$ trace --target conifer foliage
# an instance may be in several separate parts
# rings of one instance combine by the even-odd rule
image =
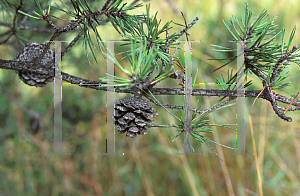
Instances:
[[[3,0],[0,9],[4,9],[14,19],[12,24],[1,22],[1,26],[10,26],[10,30],[1,36],[0,44],[4,44],[13,37],[24,45],[21,29],[25,28],[23,24],[29,18],[44,21],[50,28],[28,28],[34,31],[45,32],[53,34],[49,42],[41,44],[29,43],[19,52],[15,60],[0,60],[0,68],[15,70],[21,80],[26,84],[38,87],[43,87],[54,79],[53,52],[49,47],[60,35],[72,31],[78,31],[77,35],[62,53],[62,58],[79,40],[83,40],[85,52],[89,60],[88,50],[92,51],[93,57],[97,61],[95,51],[97,47],[105,60],[111,59],[124,74],[100,76],[100,82],[82,78],[62,72],[62,80],[87,88],[92,88],[98,90],[106,90],[110,87],[114,87],[115,92],[134,94],[135,96],[116,101],[115,108],[114,121],[119,133],[123,133],[132,138],[149,133],[147,127],[174,128],[179,132],[173,139],[184,133],[190,134],[200,145],[205,144],[216,143],[200,133],[212,132],[212,126],[221,126],[233,129],[234,125],[226,124],[213,125],[207,119],[207,114],[235,104],[227,104],[238,97],[237,91],[243,87],[236,87],[238,75],[228,71],[227,81],[222,75],[218,78],[214,78],[223,90],[213,90],[193,89],[192,96],[221,96],[222,98],[210,108],[202,110],[180,106],[172,106],[161,103],[156,99],[156,95],[184,95],[184,88],[155,88],[156,84],[167,79],[180,79],[185,86],[185,65],[181,64],[175,52],[171,55],[169,48],[179,49],[179,38],[189,38],[188,30],[197,23],[198,17],[182,25],[182,31],[171,33],[172,25],[179,25],[172,20],[162,25],[156,14],[151,17],[149,13],[150,6],[146,6],[146,14],[129,14],[128,11],[143,8],[143,4],[136,1],[129,5],[120,0],[107,0],[103,7],[91,7],[87,0],[72,0],[68,3],[61,1],[63,6],[59,6],[51,1],[47,6],[39,0],[35,0],[36,6],[32,11],[23,9],[23,4],[8,0]],[[258,91],[245,91],[245,97],[252,97],[263,98],[271,103],[275,113],[282,119],[291,122],[291,118],[286,116],[284,112],[300,110],[299,93],[291,99],[274,93],[273,89],[283,88],[290,84],[286,81],[289,75],[288,70],[291,62],[300,65],[300,51],[299,46],[291,46],[295,36],[295,27],[292,31],[286,44],[286,34],[284,29],[278,31],[273,19],[268,19],[267,10],[263,10],[257,17],[253,18],[246,2],[244,17],[233,16],[228,22],[223,21],[226,28],[234,41],[242,43],[244,50],[244,75],[254,74],[261,80],[263,89]],[[124,58],[128,58],[130,65],[130,70],[117,61],[112,53],[108,51],[101,37],[102,32],[98,32],[97,27],[109,22],[123,38],[125,45],[130,45],[130,50],[124,52]],[[159,107],[163,107],[166,112],[178,120],[178,124],[170,125],[157,125],[150,119],[158,115],[154,110],[154,104]],[[217,45],[212,45],[215,51],[224,53],[233,52],[237,55],[224,59],[212,59],[216,60],[225,60],[226,63],[214,71],[224,67],[235,60],[241,54],[235,49]],[[52,15],[52,9],[57,9],[69,16],[68,24],[62,27],[55,24],[53,19],[66,20]],[[189,120],[184,117],[178,117],[168,109],[182,109],[191,114]],[[287,108],[279,106],[278,102],[289,104]],[[92,42],[91,33],[96,37],[96,43]],[[244,85],[245,89],[251,85],[250,80]],[[281,36],[281,42],[276,43],[276,38]],[[193,150],[188,141],[184,142]],[[88,86],[84,83],[95,84]]]

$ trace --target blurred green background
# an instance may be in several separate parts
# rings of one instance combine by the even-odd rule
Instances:
[[[236,156],[228,154],[236,151],[216,145],[212,145],[224,162],[223,164],[214,153],[206,146],[201,147],[193,141],[193,147],[202,155],[175,155],[183,151],[183,137],[172,142],[170,138],[177,133],[174,129],[151,128],[149,135],[139,136],[134,140],[116,133],[116,152],[126,154],[115,156],[100,156],[96,154],[105,152],[106,117],[106,92],[72,86],[63,86],[63,131],[64,151],[72,154],[70,156],[44,155],[53,151],[53,82],[42,88],[31,87],[24,84],[12,70],[0,70],[1,89],[0,94],[0,195],[175,195],[259,195],[257,169],[253,155]],[[300,195],[300,111],[286,113],[294,120],[289,123],[282,120],[273,112],[271,104],[259,98],[251,108],[254,98],[247,98],[245,108],[245,153],[253,153],[253,148],[250,127],[253,128],[259,167],[264,195]],[[244,16],[244,1],[230,0],[185,1],[173,0],[151,0],[143,4],[150,4],[150,12],[153,16],[157,10],[163,24],[170,20],[184,25],[181,11],[189,24],[197,16],[200,20],[189,30],[190,40],[200,40],[200,43],[193,43],[193,61],[198,67],[197,83],[212,83],[214,77],[218,77],[220,73],[226,73],[228,68],[236,70],[234,63],[212,74],[210,72],[220,66],[223,62],[207,60],[221,55],[212,51],[210,44],[230,46],[231,37],[223,24],[222,19],[228,22],[231,15]],[[285,28],[288,36],[294,26],[299,24],[300,5],[295,1],[269,1],[249,0],[248,5],[253,12],[253,16],[258,16],[264,8],[268,9],[269,18],[277,17],[278,29]],[[73,75],[94,80],[105,76],[106,64],[99,53],[97,64],[89,53],[92,65],[89,65],[81,40],[62,60],[62,70]],[[235,130],[223,128],[214,128],[214,133],[205,135],[216,142],[235,147]],[[209,114],[209,120],[213,123],[236,123],[236,106]],[[299,65],[291,64],[290,86],[274,92],[290,97],[292,93],[299,92]],[[8,43],[0,46],[0,59],[13,60],[22,46],[12,37]],[[17,103],[41,115],[43,130],[36,134],[32,133],[33,119],[24,112]],[[40,43],[49,40],[52,35],[23,30],[21,34],[27,41]],[[97,29],[104,40],[121,40],[110,23]],[[177,124],[176,119],[157,106],[159,116],[154,119],[155,124]],[[208,108],[220,98],[214,97],[193,97],[193,103],[203,109]],[[182,105],[183,96],[157,96],[160,101],[165,104]],[[29,19],[25,25],[38,27],[47,25],[44,21]],[[256,77],[250,77],[254,83],[249,89],[262,90],[262,84]],[[68,33],[61,36],[59,40],[72,40],[77,34]],[[170,80],[157,86],[161,87],[179,87]],[[103,1],[91,3],[93,10],[102,9]],[[53,14],[60,17],[69,18],[64,13],[54,10]],[[183,28],[173,24],[172,32],[179,32]],[[130,13],[145,13],[145,6]],[[116,93],[116,100],[130,95]],[[59,27],[66,25],[65,21],[55,21]],[[184,111],[171,111],[180,117]],[[23,2],[28,10],[32,2]],[[8,29],[0,25],[0,34]],[[297,36],[292,45],[300,44]],[[11,22],[12,18],[5,16],[5,22]],[[122,47],[116,47],[117,52],[121,52]],[[185,61],[181,50],[181,61]],[[4,20],[0,13],[0,21]],[[295,33],[300,35],[298,28]],[[196,88],[210,88],[202,86]],[[185,40],[184,36],[179,40]]]

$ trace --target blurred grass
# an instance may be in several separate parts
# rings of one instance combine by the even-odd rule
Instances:
[[[53,152],[53,88],[51,83],[44,88],[29,87],[22,83],[13,71],[0,70],[0,80],[17,100],[29,109],[41,113],[44,131],[34,135],[30,133],[30,119],[4,92],[0,91],[0,194],[5,195],[153,195],[259,195],[254,157],[250,155],[241,156],[229,155],[233,150],[213,145],[223,160],[223,165],[216,155],[206,146],[200,147],[193,142],[194,146],[201,156],[189,155],[174,155],[178,152],[183,152],[182,137],[172,142],[170,138],[176,134],[176,130],[152,128],[147,136],[138,136],[135,141],[122,135],[116,135],[116,153],[125,153],[125,156],[97,156],[98,152],[105,152],[106,108],[106,93],[73,86],[63,87],[63,129],[64,151],[73,154],[69,156],[49,156],[44,153]],[[280,119],[274,113],[270,104],[260,99],[251,107],[254,98],[246,99],[245,112],[246,152],[253,153],[248,119],[251,115],[264,195],[299,195],[300,163],[300,112],[286,113],[293,118],[293,122],[288,123]],[[199,20],[190,31],[190,40],[201,40],[200,44],[193,44],[193,60],[199,65],[198,82],[213,82],[213,77],[226,72],[226,67],[213,75],[209,72],[221,65],[221,62],[206,60],[219,55],[212,51],[210,44],[227,45],[230,39],[221,19],[228,21],[231,15],[244,16],[244,1],[231,0],[185,1],[164,1],[152,0],[150,11],[153,15],[158,10],[158,18],[162,18],[162,24],[170,20],[184,24],[179,10],[183,12],[188,24],[198,15]],[[289,35],[294,25],[299,24],[299,4],[295,1],[264,1],[252,0],[247,2],[255,17],[265,8],[269,9],[270,18],[278,17],[276,21],[280,28],[284,27]],[[89,65],[80,42],[63,60],[63,71],[78,76],[95,80],[105,75],[105,65],[100,54],[96,64],[90,55],[92,65]],[[205,135],[215,141],[230,146],[235,146],[235,131],[218,127],[213,134]],[[235,123],[235,106],[217,111],[209,116],[211,123]],[[298,80],[299,66],[292,64],[290,80],[292,84],[281,91],[277,90],[275,92],[288,96],[299,91]],[[173,124],[177,122],[161,108],[157,108],[159,116],[154,119],[155,124]],[[103,40],[121,39],[111,26],[99,27]],[[15,59],[15,49],[7,45],[0,45],[0,59]],[[164,103],[181,105],[184,97],[160,96],[157,98]],[[199,104],[202,110],[209,107],[219,98],[211,97],[199,97]],[[24,35],[30,41],[44,42],[50,35],[31,36],[29,31],[24,31]],[[263,85],[253,77],[253,89],[260,90]],[[159,84],[159,86],[176,86],[169,81]],[[70,40],[75,36],[71,33],[60,38]],[[116,99],[122,98],[129,95],[117,94]],[[171,111],[178,115],[183,115],[183,111]],[[180,31],[180,27],[174,26],[173,30]],[[299,44],[297,36],[293,44]],[[174,2],[174,10],[169,2]],[[144,7],[138,11],[146,12]],[[33,19],[30,24],[37,25]],[[197,98],[193,97],[194,105]],[[299,29],[295,32],[299,35]]]

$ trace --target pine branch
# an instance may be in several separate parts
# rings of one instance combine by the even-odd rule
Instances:
[[[191,23],[177,35],[177,37],[169,41],[168,44],[172,44],[173,43],[177,40],[185,33],[200,19],[197,17],[191,22],[193,23]]]
[[[245,16],[241,26],[235,17],[236,27],[233,20],[230,21],[235,31],[231,30],[228,24],[224,21],[225,26],[235,41],[242,41],[244,45],[245,68],[244,73],[253,73],[263,81],[264,89],[260,91],[245,91],[241,94],[236,90],[230,90],[231,85],[226,88],[223,76],[218,84],[224,84],[223,90],[201,89],[193,89],[191,96],[222,96],[223,98],[207,110],[200,110],[184,106],[163,105],[156,98],[149,95],[173,95],[178,96],[187,94],[184,88],[152,88],[159,82],[166,78],[181,79],[183,84],[185,80],[184,74],[178,74],[174,67],[174,61],[178,63],[175,56],[176,48],[173,57],[169,54],[169,47],[184,34],[188,35],[187,31],[198,21],[198,16],[188,26],[185,20],[184,29],[178,34],[169,35],[169,22],[164,25],[162,29],[158,29],[160,22],[155,17],[149,17],[149,7],[146,7],[147,15],[130,15],[125,12],[142,6],[141,4],[135,5],[139,0],[135,0],[128,6],[121,0],[107,0],[100,11],[92,11],[86,1],[71,1],[74,8],[69,8],[65,5],[67,11],[60,9],[74,18],[66,26],[59,28],[51,19],[52,15],[41,8],[39,1],[35,1],[40,12],[39,17],[31,17],[45,21],[54,29],[48,30],[20,25],[27,20],[30,12],[22,12],[25,16],[21,22],[17,25],[17,12],[21,13],[22,2],[17,5],[12,24],[0,22],[2,26],[12,27],[10,31],[1,34],[10,36],[0,43],[4,43],[17,33],[16,29],[25,29],[53,33],[49,42],[38,59],[32,58],[34,62],[25,62],[17,57],[16,61],[6,60],[0,60],[0,68],[15,70],[26,84],[34,85],[23,78],[40,78],[34,76],[50,76],[51,82],[55,74],[54,62],[49,64],[50,68],[42,68],[41,62],[53,41],[64,33],[81,29],[79,33],[62,53],[62,57],[74,46],[83,34],[85,47],[89,46],[94,56],[92,46],[95,47],[90,36],[91,28],[96,36],[99,48],[104,56],[100,43],[106,48],[96,27],[109,21],[117,31],[131,43],[131,70],[126,70],[111,54],[111,58],[128,78],[123,78],[112,75],[100,79],[108,82],[99,82],[81,78],[61,71],[62,80],[82,87],[114,92],[134,94],[135,100],[119,106],[120,110],[120,116],[130,108],[143,109],[134,105],[144,96],[157,105],[167,110],[171,115],[179,120],[179,125],[173,125],[180,133],[173,138],[184,132],[191,134],[197,141],[201,145],[205,143],[216,153],[206,142],[212,142],[207,137],[197,134],[201,132],[211,132],[211,128],[203,128],[211,125],[204,118],[207,113],[233,105],[228,103],[238,97],[252,97],[263,98],[270,102],[275,113],[284,120],[291,122],[292,118],[285,116],[286,111],[300,110],[300,102],[290,98],[273,93],[272,89],[279,88],[287,84],[275,86],[289,75],[281,77],[280,74],[290,62],[299,63],[299,54],[295,45],[290,51],[288,51],[295,34],[295,27],[292,32],[287,47],[284,43],[284,30],[266,41],[266,36],[271,35],[276,28],[272,20],[262,24],[267,12],[263,11],[250,25],[252,13],[245,3]],[[179,118],[165,108],[185,110],[189,113],[183,118]],[[150,81],[154,68],[159,69],[158,61],[162,61],[160,72],[154,80]],[[273,46],[271,42],[282,32],[282,44]],[[131,129],[130,137],[136,136],[138,127],[125,127],[121,130]],[[236,52],[234,49],[213,45],[219,48],[218,52]],[[228,76],[227,84],[237,81],[237,74]],[[218,68],[219,69],[238,58],[238,55],[234,57],[225,59],[230,61]],[[108,16],[106,20],[100,22],[97,18],[104,14]],[[278,102],[290,104],[287,108],[278,106]],[[164,31],[166,31],[166,39],[159,38]],[[185,72],[184,66],[179,63],[181,70]],[[174,73],[170,70],[166,71],[168,65],[172,68]],[[146,134],[145,130],[141,129],[139,133]],[[189,141],[185,140],[185,144],[190,145]],[[34,86],[41,85],[37,81]],[[143,111],[135,110],[136,114]],[[288,108],[292,105],[298,107]],[[150,112],[151,117],[155,114]],[[140,105],[147,102],[142,101]],[[198,121],[192,123],[193,119]],[[244,87],[251,84],[247,83]],[[130,115],[126,116],[128,120]],[[140,44],[139,48],[136,43]]]
[[[297,47],[296,45],[294,46],[293,46],[292,50],[288,52],[283,56],[279,59],[278,60],[275,65],[273,69],[273,70],[270,80],[270,85],[272,86],[274,84],[275,80],[278,76],[282,70],[283,69],[278,69],[278,66],[282,64],[285,60],[289,60],[290,56],[296,51]]]
[[[279,111],[277,102],[271,91],[271,90],[266,81],[264,81],[264,85],[266,85],[267,95],[269,96],[268,99],[272,99],[270,101],[274,111],[278,116],[284,120],[288,121],[289,122],[293,121],[292,120],[292,118],[285,116],[285,114]]]
[[[54,76],[54,69],[39,68],[35,68],[40,66],[36,63],[24,62],[9,60],[0,60],[0,68],[5,69],[10,69],[18,71],[26,71],[34,73],[49,75]],[[98,90],[102,90],[107,91],[107,87],[101,87],[101,82],[89,80],[90,79],[85,79],[78,77],[62,72],[61,71],[62,79],[63,80],[72,84],[77,84],[81,87],[90,88]],[[192,96],[215,96],[230,97],[230,100],[237,97],[237,90],[222,90],[200,89],[192,89]],[[153,95],[185,95],[185,92],[183,88],[152,88],[151,91]],[[287,104],[290,104],[293,100],[292,98],[288,98],[284,96],[278,94],[274,94],[274,100]],[[260,92],[259,90],[245,90],[245,97],[257,97]],[[135,94],[129,89],[124,90],[120,87],[115,87],[115,92],[120,93],[128,93]],[[262,98],[271,101],[270,95],[264,91],[258,98]],[[295,102],[291,105],[300,106],[300,103],[300,102]],[[293,111],[300,110],[300,107],[299,108],[293,109]],[[182,109],[178,107],[173,109]]]

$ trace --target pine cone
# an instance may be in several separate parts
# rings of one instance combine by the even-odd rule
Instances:
[[[15,59],[15,61],[26,61],[30,62],[36,60],[34,59],[39,58],[42,53],[44,48],[46,45],[46,43],[39,44],[35,42],[32,42],[34,43],[26,44],[23,48],[23,49],[19,51]],[[46,75],[42,74],[27,72],[20,71],[16,71],[17,75],[18,74],[20,79],[26,84],[31,85],[29,86],[44,87],[48,82],[52,82],[54,78],[53,76]],[[41,62],[40,66],[45,68],[48,67],[53,67],[54,69],[54,51],[49,48],[47,52],[45,54]]]
[[[149,132],[145,127],[148,123],[152,123],[153,121],[147,118],[153,118],[157,116],[159,114],[155,111],[155,107],[150,104],[150,103],[143,99],[134,97],[129,97],[131,98],[124,98],[115,102],[115,112],[113,118],[115,122],[115,126],[117,127],[118,131],[118,133],[122,134],[126,132],[126,137],[130,137],[134,139],[136,138],[137,134],[140,135],[144,135],[148,133]]]

